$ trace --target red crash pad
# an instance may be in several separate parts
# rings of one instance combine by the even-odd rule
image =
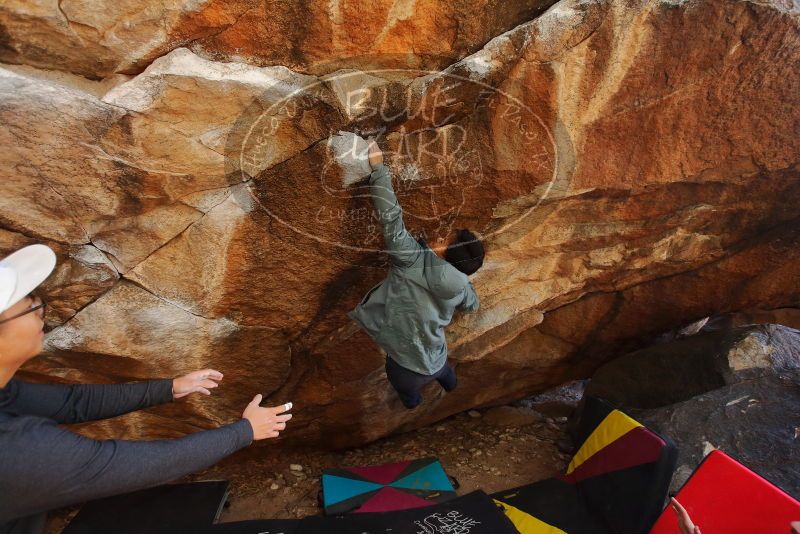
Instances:
[[[720,451],[713,451],[704,460],[675,497],[687,511],[694,522],[704,534],[786,534],[790,532],[790,522],[800,520],[800,502],[760,476]],[[651,530],[651,534],[675,534],[679,531],[675,512],[668,505]]]

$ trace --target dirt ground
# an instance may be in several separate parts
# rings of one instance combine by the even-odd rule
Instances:
[[[574,408],[582,392],[581,384],[575,383],[511,405],[461,413],[430,427],[385,438],[363,447],[340,452],[314,453],[290,455],[277,459],[271,456],[268,449],[260,450],[262,456],[234,466],[220,465],[201,474],[197,479],[225,478],[231,482],[230,506],[222,512],[220,522],[273,517],[278,518],[297,518],[320,513],[318,498],[322,470],[331,467],[375,465],[432,456],[440,459],[446,471],[460,483],[459,495],[478,489],[493,492],[547,478],[563,472],[571,456],[571,445],[565,431],[566,417]]]
[[[566,422],[582,392],[581,383],[572,383],[553,391],[505,406],[470,411],[453,416],[433,426],[385,438],[363,447],[337,452],[303,452],[275,454],[269,447],[255,448],[194,476],[190,480],[227,479],[231,484],[230,504],[221,514],[219,522],[264,518],[297,518],[321,513],[318,503],[321,474],[324,468],[374,465],[434,456],[440,459],[446,471],[459,482],[461,495],[476,489],[482,489],[489,493],[547,478],[563,472],[571,456],[571,445],[565,431]],[[57,534],[78,509],[69,509],[52,513],[47,534]]]

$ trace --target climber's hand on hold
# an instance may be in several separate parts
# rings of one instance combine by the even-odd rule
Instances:
[[[368,142],[369,142],[368,159],[370,165],[373,170],[380,165],[384,163],[383,153],[375,141],[374,138],[370,138]]]
[[[186,396],[192,393],[198,392],[204,395],[210,395],[210,389],[218,387],[218,381],[222,380],[223,374],[218,371],[211,369],[203,369],[205,370],[196,371],[174,379],[172,386],[173,398],[178,399]]]
[[[291,409],[293,403],[288,403],[275,407],[261,407],[262,395],[258,393],[248,405],[244,411],[242,417],[250,422],[253,430],[253,440],[259,440],[279,437],[278,434],[286,428],[286,424],[293,416],[288,413],[283,413]]]

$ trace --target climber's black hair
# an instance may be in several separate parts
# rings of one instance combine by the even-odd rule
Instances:
[[[470,275],[475,272],[482,266],[485,254],[484,246],[481,240],[472,232],[466,229],[458,230],[456,241],[449,245],[446,250],[444,255],[446,260],[464,274]]]

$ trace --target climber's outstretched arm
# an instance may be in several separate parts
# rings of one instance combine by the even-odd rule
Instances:
[[[392,263],[401,267],[406,267],[412,265],[422,252],[422,248],[404,226],[402,209],[399,204],[392,185],[391,175],[388,167],[383,162],[383,154],[375,142],[371,140],[370,145],[369,160],[373,170],[369,178],[370,190],[377,217],[382,229],[386,249],[390,256]]]

